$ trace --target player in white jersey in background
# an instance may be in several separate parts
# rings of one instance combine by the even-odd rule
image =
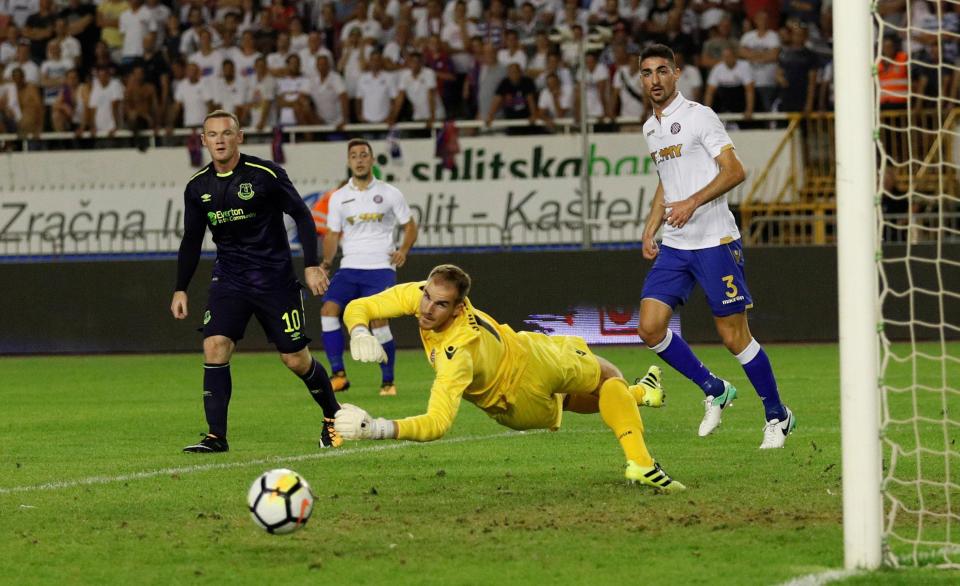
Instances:
[[[680,74],[671,48],[656,43],[643,51],[640,61],[644,90],[653,103],[654,113],[642,128],[660,180],[643,233],[643,257],[655,261],[644,282],[638,332],[646,344],[675,369],[702,388],[705,395],[705,414],[698,431],[701,437],[711,434],[720,424],[722,410],[731,404],[737,393],[736,387],[712,374],[693,353],[686,342],[667,328],[674,308],[685,303],[696,283],[703,288],[715,319],[716,328],[726,348],[735,355],[764,404],[766,422],[761,449],[780,448],[797,423],[793,414],[781,401],[770,361],[762,347],[751,335],[746,314],[752,303],[743,272],[744,258],[739,231],[727,204],[726,193],[744,181],[745,173],[724,126],[712,109],[685,99],[676,88]],[[654,237],[664,222],[662,242],[659,246]]]
[[[407,203],[399,190],[373,176],[374,157],[371,145],[361,138],[348,141],[347,150],[351,179],[331,196],[327,221],[328,231],[323,240],[323,265],[329,272],[339,244],[343,250],[343,257],[324,297],[321,313],[324,346],[333,374],[331,382],[335,391],[346,391],[349,387],[343,360],[344,342],[340,319],[343,310],[351,300],[379,293],[396,284],[396,269],[404,265],[407,254],[417,239],[417,227]],[[382,375],[381,396],[394,396],[397,392],[394,380],[395,346],[387,320],[378,320],[370,325],[373,334],[383,347],[388,360],[381,365]],[[403,226],[403,237],[399,249],[394,242],[394,230],[397,225]]]

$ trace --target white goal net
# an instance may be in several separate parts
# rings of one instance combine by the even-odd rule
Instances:
[[[880,277],[880,365],[883,510],[883,531],[886,562],[895,565],[942,565],[960,568],[960,183],[960,0],[874,1],[875,41],[875,141],[878,151],[878,265]],[[844,91],[839,79],[836,91]],[[835,23],[839,35],[843,26]]]

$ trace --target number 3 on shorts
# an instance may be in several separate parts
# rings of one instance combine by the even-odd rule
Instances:
[[[734,283],[734,275],[729,275],[722,277],[722,279],[726,285],[727,289],[725,293],[728,298],[734,298],[738,296],[739,291],[737,287]]]
[[[300,330],[302,324],[299,310],[294,309],[293,311],[283,313],[282,318],[286,326],[284,330],[285,333],[291,333]]]

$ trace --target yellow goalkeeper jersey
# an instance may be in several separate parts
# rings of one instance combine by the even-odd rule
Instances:
[[[487,314],[477,309],[466,298],[464,310],[444,332],[436,332],[420,329],[425,354],[436,374],[425,414],[398,420],[398,439],[429,441],[442,437],[453,424],[462,397],[490,414],[505,412],[514,399],[515,385],[526,365],[527,341],[507,325],[499,324]],[[368,325],[371,320],[419,315],[419,304],[426,281],[398,285],[372,296],[355,300],[347,305],[343,317],[348,331],[359,325]]]

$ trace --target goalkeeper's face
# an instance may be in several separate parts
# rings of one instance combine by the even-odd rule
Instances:
[[[457,299],[458,292],[456,286],[443,280],[431,279],[424,287],[419,308],[418,322],[420,329],[441,332],[452,324],[454,320],[462,312],[463,302]]]

